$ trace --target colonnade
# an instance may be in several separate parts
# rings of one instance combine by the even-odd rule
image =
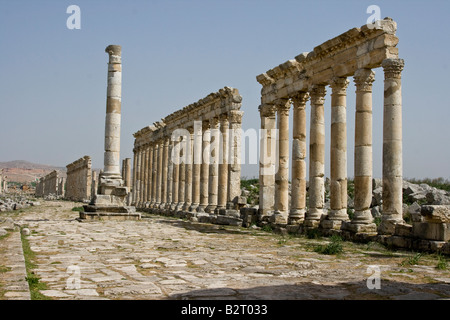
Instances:
[[[133,179],[134,183],[132,204],[141,209],[149,209],[149,211],[186,212],[212,214],[218,214],[222,210],[237,210],[237,201],[240,194],[240,137],[242,117],[243,113],[240,109],[242,99],[237,89],[226,87],[217,92],[166,117],[153,125],[144,128],[134,134],[135,139]]]
[[[390,19],[381,20],[379,28],[369,30],[367,26],[353,29],[315,48],[313,52],[303,54],[257,77],[258,81],[263,85],[260,110],[261,128],[266,134],[262,135],[260,161],[260,202],[259,211],[260,219],[293,225],[300,224],[307,228],[321,227],[327,229],[345,229],[355,232],[378,232],[370,211],[372,196],[372,85],[375,79],[374,68],[382,67],[384,74],[383,162],[383,196],[382,221],[378,231],[382,233],[393,233],[395,225],[402,221],[402,125],[401,74],[404,64],[403,60],[398,58],[396,45],[398,40],[395,36],[395,22]],[[346,95],[351,76],[356,86],[355,119],[354,182],[355,186],[354,215],[350,222],[347,212],[347,106]],[[325,110],[324,106],[327,86],[331,87],[330,186],[330,209],[328,213],[324,208],[325,200]],[[289,111],[293,105],[293,134],[291,166],[292,170],[292,187],[290,204],[288,199],[289,151]],[[306,135],[306,108],[310,99],[309,160],[309,200],[307,205],[306,180]],[[274,155],[273,143],[279,143]]]

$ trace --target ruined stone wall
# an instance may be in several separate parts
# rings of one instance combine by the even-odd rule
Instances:
[[[40,178],[36,185],[35,195],[38,197],[42,197],[52,195],[56,196],[60,196],[62,195],[61,186],[60,188],[61,179],[65,179],[59,177],[59,173],[55,170],[45,176]]]
[[[74,201],[90,201],[93,191],[91,186],[92,184],[92,178],[91,159],[88,155],[83,157],[66,166],[67,168],[66,192],[65,197],[66,199]]]
[[[216,219],[218,215],[238,219],[238,201],[240,194],[240,134],[243,111],[240,111],[242,98],[237,90],[227,87],[177,111],[150,126],[146,127],[135,133],[133,181],[133,204],[138,208],[155,212],[177,213],[189,216],[194,219]]]

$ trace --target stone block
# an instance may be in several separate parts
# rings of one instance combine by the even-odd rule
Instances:
[[[448,205],[425,205],[421,207],[421,213],[424,218],[425,223],[426,222],[435,223],[450,223],[450,206]]]
[[[394,233],[396,236],[405,237],[411,237],[412,235],[412,229],[413,229],[412,225],[404,224],[400,224],[400,223],[395,225],[395,229]]]
[[[356,224],[349,222],[344,221],[342,224],[341,229],[355,233],[367,233],[374,234],[377,232],[377,228],[376,224],[372,223],[368,224]]]
[[[409,238],[397,236],[392,236],[387,238],[387,244],[391,246],[403,248],[410,248],[412,244],[412,240]]]
[[[450,241],[450,223],[436,223],[418,222],[414,222],[412,232],[413,236],[422,239],[441,241]]]

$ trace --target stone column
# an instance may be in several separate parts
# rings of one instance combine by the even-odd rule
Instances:
[[[219,158],[220,138],[219,121],[218,117],[214,117],[211,121],[211,132],[210,155],[209,182],[209,204],[205,211],[209,213],[214,213],[217,207],[218,195],[218,184]]]
[[[372,84],[375,79],[375,72],[369,69],[360,69],[355,72],[354,79],[356,87],[356,100],[355,129],[354,188],[355,192],[354,203],[355,213],[351,223],[353,227],[352,231],[357,232],[372,232],[376,230],[376,226],[373,224],[373,220],[370,209],[372,198],[372,176],[373,172],[372,161]]]
[[[131,188],[131,158],[125,158],[123,161],[123,173],[124,183],[126,187]]]
[[[167,201],[167,192],[168,176],[168,172],[169,150],[169,144],[170,142],[168,137],[164,138],[163,147],[162,173],[161,192],[161,200],[160,209],[164,209],[166,207]]]
[[[157,179],[158,163],[159,159],[158,157],[159,151],[159,147],[160,147],[157,141],[154,142],[153,151],[152,170],[151,191],[151,199],[150,208],[154,208],[157,203]]]
[[[137,158],[136,175],[135,194],[136,197],[135,204],[136,207],[140,207],[141,197],[141,174],[142,154],[142,147],[137,148]]]
[[[219,160],[219,165],[218,188],[217,204],[216,213],[218,213],[222,209],[226,209],[227,198],[228,194],[228,175],[229,135],[228,136],[229,126],[228,115],[222,114],[220,117],[220,132],[222,136],[219,142],[220,153]]]
[[[317,227],[324,212],[324,188],[325,136],[324,111],[324,103],[326,92],[325,85],[314,85],[310,88],[311,106],[310,135],[310,151],[309,174],[309,208],[305,218],[305,227]]]
[[[148,202],[147,194],[149,186],[149,155],[150,147],[151,146],[147,145],[144,150],[144,155],[143,172],[142,174],[143,178],[142,203],[142,207],[146,207]]]
[[[175,212],[178,202],[179,179],[179,163],[178,163],[180,158],[179,154],[180,154],[180,145],[179,137],[177,137],[176,140],[171,140],[173,141],[172,164],[173,169],[172,172],[172,199],[171,210]],[[171,138],[175,139],[174,137]]]
[[[182,211],[183,206],[185,202],[185,183],[186,175],[185,171],[186,165],[186,152],[187,140],[185,136],[180,136],[181,140],[179,144],[180,148],[180,157],[179,170],[178,187],[179,185],[178,194],[178,201],[176,209],[178,211]]]
[[[229,111],[230,131],[230,143],[229,166],[228,194],[228,201],[227,208],[237,210],[239,209],[237,204],[241,193],[240,183],[241,165],[241,135],[242,131],[241,127],[242,121],[243,111],[233,110]]]
[[[105,141],[104,164],[104,168],[101,179],[102,181],[101,190],[101,194],[111,194],[114,187],[120,186],[124,183],[121,178],[120,165],[120,137],[121,115],[121,82],[122,78],[121,69],[121,46],[117,45],[110,45],[104,50],[109,54],[108,73],[107,96],[107,103],[105,125]]]
[[[203,134],[202,126],[200,121],[194,121],[194,144],[193,161],[194,159],[193,168],[193,178],[192,185],[193,183],[192,198],[192,204],[189,209],[190,212],[196,212],[200,202],[201,165],[203,156],[202,143],[202,132]]]
[[[260,144],[260,163],[259,182],[260,186],[259,199],[259,220],[263,221],[263,220],[267,221],[272,214],[274,209],[275,181],[275,174],[276,140],[277,136],[276,125],[276,108],[272,105],[263,105],[259,107],[261,121]]]
[[[161,198],[162,192],[161,194],[162,180],[162,174],[163,168],[162,170],[163,158],[163,148],[164,150],[163,140],[159,140],[158,143],[157,164],[156,171],[157,169],[156,175],[157,173],[156,180],[156,202],[154,208],[158,209],[161,203]]]
[[[170,211],[172,203],[173,182],[173,162],[172,158],[174,145],[174,143],[169,136],[168,141],[169,139],[168,156],[168,162],[167,183],[167,197],[165,209]]]
[[[134,148],[133,151],[134,155],[133,168],[133,191],[132,189],[133,195],[133,200],[132,205],[136,206],[137,195],[136,195],[137,177],[137,168],[138,156],[138,152],[137,148]]]
[[[193,188],[192,184],[193,178],[193,163],[194,141],[194,128],[190,126],[187,130],[189,131],[189,135],[187,143],[187,151],[185,167],[185,201],[182,210],[185,212],[189,211],[189,207],[191,206],[192,202],[192,196]]]
[[[403,196],[402,195],[402,185],[403,181],[402,172],[402,105],[401,82],[401,73],[404,67],[404,59],[386,59],[382,63],[385,76],[384,85],[384,100],[383,123],[383,169],[382,220],[378,231],[383,234],[393,234],[395,229],[395,224],[403,222],[402,207]]]
[[[330,211],[327,217],[327,223],[323,227],[327,229],[340,229],[343,221],[348,221],[349,219],[347,212],[347,199],[348,195],[347,188],[347,138],[346,115],[346,92],[349,82],[346,77],[341,78],[337,77],[332,79],[330,85],[332,89],[331,100],[331,126],[330,149]]]
[[[289,171],[289,118],[290,102],[287,98],[276,102],[277,106],[277,116],[278,140],[278,170],[275,176],[275,209],[274,214],[271,218],[271,221],[278,224],[286,224],[288,219],[289,191],[288,187]]]
[[[305,217],[306,205],[306,164],[305,160],[306,156],[306,103],[309,99],[309,94],[306,92],[300,92],[292,98],[293,104],[293,132],[292,153],[291,206],[288,220],[289,224],[293,225],[302,223]]]
[[[152,201],[153,179],[153,169],[154,163],[153,165],[154,153],[154,144],[151,144],[149,149],[148,160],[147,173],[148,171],[147,184],[147,191],[146,198],[147,206],[150,206],[150,202]]]
[[[209,120],[204,120],[202,124],[203,137],[202,148],[202,158],[200,178],[200,203],[197,210],[199,212],[205,212],[206,207],[208,206],[209,186],[209,172],[210,150],[210,135]]]

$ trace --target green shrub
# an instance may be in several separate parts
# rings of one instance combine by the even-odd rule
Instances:
[[[330,238],[331,242],[325,246],[321,245],[317,246],[314,251],[318,253],[330,255],[339,254],[343,252],[342,239],[342,238],[336,235],[334,235]]]

